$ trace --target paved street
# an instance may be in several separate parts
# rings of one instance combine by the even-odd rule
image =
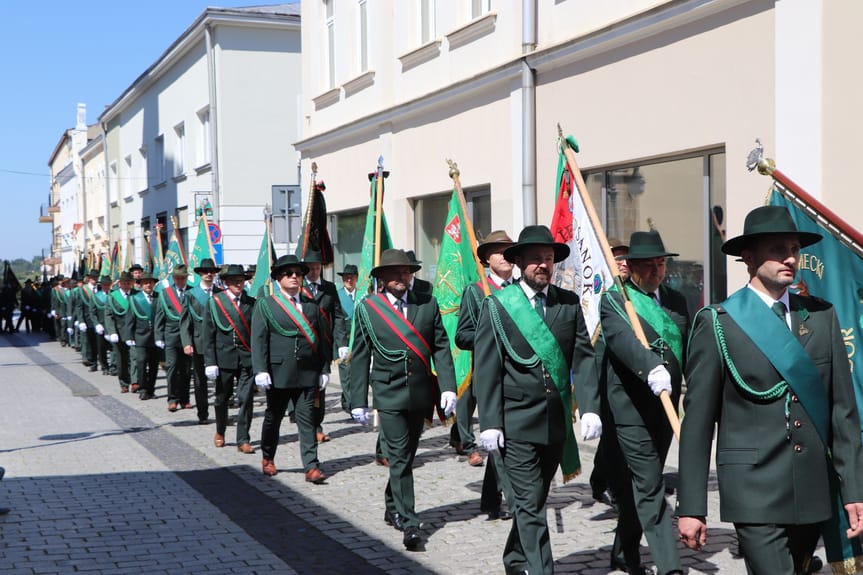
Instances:
[[[171,413],[166,410],[164,373],[157,382],[157,400],[140,401],[136,394],[120,394],[117,379],[86,371],[77,353],[33,335],[0,335],[0,464],[8,471],[0,486],[0,504],[13,510],[0,519],[0,568],[5,575],[21,574],[340,573],[454,574],[503,572],[500,556],[511,522],[489,520],[478,510],[483,468],[472,468],[448,446],[448,428],[437,425],[425,433],[420,445],[415,472],[417,506],[427,543],[423,552],[406,552],[399,533],[383,523],[386,469],[374,464],[375,433],[354,423],[339,409],[337,371],[328,393],[329,409],[324,427],[334,440],[320,446],[319,455],[329,479],[324,485],[306,484],[300,463],[295,426],[285,421],[276,462],[280,474],[270,479],[260,472],[260,454],[244,455],[235,450],[235,428],[229,427],[225,449],[213,448],[214,424],[198,425],[194,409]],[[557,573],[606,574],[615,518],[608,507],[593,501],[587,484],[595,442],[581,446],[583,475],[570,483],[553,485],[548,514]],[[745,573],[730,526],[712,521],[705,553],[682,552],[689,573]],[[257,395],[251,442],[257,449],[264,407]],[[676,443],[669,457],[668,473],[675,481]],[[718,517],[716,491],[710,498],[711,514]]]

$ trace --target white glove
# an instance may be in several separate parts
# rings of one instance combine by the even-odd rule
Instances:
[[[347,358],[349,351],[349,347],[339,347],[338,350],[338,354],[339,360],[343,361]]]
[[[219,375],[219,368],[215,364],[211,366],[205,366],[205,374],[208,380],[215,380]]]
[[[112,343],[117,343],[119,342],[119,338],[118,334],[115,333],[108,336],[108,341]]]
[[[321,375],[320,373],[319,384],[319,388],[322,392],[326,388],[329,382],[329,374],[323,373]]]
[[[581,425],[583,440],[591,440],[599,438],[602,432],[602,423],[600,417],[594,413],[587,412],[581,415]]]
[[[95,327],[95,332],[96,330],[97,334],[102,335],[104,334],[104,326],[100,325],[102,324],[97,324]]]
[[[134,347],[136,346],[136,342],[133,340],[126,340],[125,342],[128,347]]]
[[[51,310],[48,315],[48,316],[52,318],[56,318],[57,317],[57,313],[55,310]]]
[[[498,451],[500,448],[504,447],[504,437],[502,431],[496,428],[481,431],[480,438],[480,442],[484,449],[490,452]]]
[[[662,391],[666,391],[670,394],[672,390],[671,381],[671,377],[668,371],[663,365],[659,365],[652,370],[648,375],[647,382],[655,396],[659,396]]]
[[[441,393],[440,407],[443,409],[445,417],[449,417],[454,411],[456,406],[457,397],[455,392],[449,391],[445,391]]]
[[[74,329],[70,327],[69,326],[66,330],[69,335],[72,335],[74,333]]]
[[[156,340],[155,342],[155,346],[160,349],[165,349],[165,342],[161,340]]]
[[[65,319],[68,321],[73,321],[73,317],[71,316],[67,316]]]
[[[358,408],[354,408],[351,410],[351,414],[354,420],[359,423],[363,424],[367,424],[369,421],[369,411],[367,407],[360,407]]]
[[[269,389],[272,385],[270,374],[266,372],[262,372],[255,375],[255,384],[260,391],[265,391]]]
[[[85,332],[87,329],[87,324],[84,322],[80,322],[76,325],[78,325],[78,329],[83,332]]]

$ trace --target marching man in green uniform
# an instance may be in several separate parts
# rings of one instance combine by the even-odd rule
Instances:
[[[92,324],[90,311],[97,285],[98,270],[91,270],[84,276],[83,281],[78,290],[75,300],[74,321],[80,333],[82,361],[84,365],[89,367],[89,371],[93,372],[97,370],[97,351],[95,325]]]
[[[604,387],[600,392],[607,401],[611,416],[604,419],[603,454],[607,478],[617,501],[619,512],[610,562],[611,568],[639,574],[650,572],[640,562],[640,543],[643,531],[659,574],[681,573],[681,565],[672,520],[672,511],[666,503],[663,470],[673,433],[659,397],[666,390],[676,407],[681,392],[685,339],[689,331],[690,320],[684,295],[664,285],[668,257],[679,254],[667,252],[658,231],[636,231],[631,235],[628,255],[624,255],[628,263],[630,275],[623,285],[628,298],[632,303],[651,348],[647,349],[636,337],[624,308],[624,298],[615,286],[601,300],[600,316],[602,339],[596,348],[603,352],[601,365]]]
[[[267,405],[261,434],[262,472],[273,477],[277,472],[274,459],[278,444],[280,426],[289,402],[293,402],[298,430],[300,452],[307,482],[319,484],[327,478],[319,468],[314,408],[316,392],[328,381],[332,351],[322,334],[326,327],[316,304],[300,297],[302,282],[308,267],[293,255],[284,255],[272,265],[271,276],[279,285],[272,295],[258,300],[252,319],[252,360],[256,386],[267,393]]]
[[[132,387],[132,392],[138,391],[140,400],[154,399],[155,394],[155,384],[158,372],[159,356],[159,349],[155,346],[154,327],[154,321],[157,303],[154,289],[157,279],[151,274],[144,272],[139,280],[142,289],[129,299],[129,311],[126,315],[125,331],[122,337],[130,350],[130,356]]]
[[[57,283],[51,290],[50,304],[51,310],[50,314],[55,324],[55,332],[62,348],[69,345],[68,335],[66,331],[65,311],[68,297],[66,286],[69,280],[61,274],[57,279]]]
[[[721,304],[701,309],[695,317],[686,369],[687,390],[681,436],[678,508],[680,538],[686,546],[697,550],[706,544],[707,486],[710,454],[715,428],[721,520],[734,523],[741,552],[750,575],[790,575],[810,572],[808,565],[819,538],[823,535],[829,558],[832,544],[844,548],[855,544],[857,553],[843,554],[848,559],[833,573],[858,573],[859,543],[855,538],[863,532],[863,456],[859,422],[846,349],[834,307],[825,300],[791,293],[802,249],[821,240],[818,233],[799,232],[786,207],[765,205],[748,213],[742,234],[723,243],[722,252],[743,259],[751,280]]]
[[[225,445],[225,435],[228,419],[228,400],[234,391],[235,381],[238,406],[236,424],[237,450],[246,454],[256,453],[250,442],[250,426],[253,412],[252,393],[253,378],[252,374],[251,321],[255,300],[244,291],[245,275],[242,265],[226,265],[220,276],[227,289],[214,295],[209,299],[207,312],[204,317],[203,336],[205,368],[205,374],[208,379],[216,381],[214,407],[216,418],[216,431],[213,444],[218,448]]]
[[[573,399],[572,382],[576,388],[584,425],[590,422],[591,438],[599,436],[598,395],[589,396],[581,390],[596,379],[595,361],[578,295],[550,284],[554,263],[566,259],[570,250],[566,244],[555,242],[547,226],[535,225],[523,228],[517,243],[504,250],[505,258],[519,267],[522,273],[521,281],[491,294],[481,308],[475,336],[473,385],[479,412],[482,444],[500,464],[497,468],[507,477],[503,484],[508,505],[513,514],[513,524],[503,552],[503,562],[507,573],[547,574],[554,571],[546,513],[546,502],[551,482],[560,464],[565,482],[580,473],[580,462],[572,422]]]
[[[105,313],[105,339],[115,346],[117,369],[117,373],[122,393],[128,393],[131,384],[130,371],[130,351],[125,339],[120,337],[126,322],[126,315],[129,310],[129,298],[139,293],[132,288],[133,278],[129,272],[122,272],[118,282],[118,287],[112,290],[107,298],[108,306]]]
[[[191,359],[191,369],[194,382],[194,390],[197,415],[199,424],[206,424],[209,416],[208,393],[208,384],[204,369],[205,368],[203,334],[203,323],[210,297],[223,290],[213,283],[215,276],[220,269],[211,258],[205,258],[194,270],[200,277],[199,284],[187,290],[180,322],[180,335],[184,353]]]
[[[338,354],[339,379],[342,389],[342,396],[341,403],[343,409],[349,412],[350,367],[346,362],[348,356],[354,308],[358,294],[356,290],[356,284],[358,277],[358,267],[353,264],[346,264],[342,272],[338,272],[343,284],[337,291],[341,308],[343,312],[342,316],[336,320],[334,327],[334,346]]]
[[[351,412],[354,420],[367,424],[369,417],[367,393],[370,385],[380,420],[380,438],[389,461],[389,479],[385,493],[385,522],[404,532],[403,543],[408,550],[420,549],[423,541],[419,531],[420,520],[416,512],[412,467],[428,407],[434,405],[432,361],[437,374],[440,394],[440,405],[447,417],[452,414],[456,406],[455,373],[448,339],[442,323],[437,301],[431,295],[409,292],[410,275],[421,267],[412,263],[403,250],[389,249],[382,252],[379,265],[371,270],[371,275],[383,284],[383,291],[369,295],[358,303],[354,310],[356,325],[351,367]]]
[[[505,258],[503,252],[515,243],[504,230],[498,230],[490,233],[477,247],[477,255],[481,263],[488,266],[487,282],[491,292],[496,292],[515,282],[513,275],[514,265]],[[468,463],[473,466],[482,465],[482,457],[479,453],[473,430],[472,419],[477,404],[473,386],[469,385],[458,400],[456,415],[456,424],[452,428],[450,444],[455,444],[457,451],[468,453]],[[482,282],[479,281],[466,287],[463,293],[455,338],[456,345],[461,349],[473,351],[476,334],[476,327],[480,308],[485,297]],[[480,510],[488,514],[489,519],[511,519],[511,514],[501,509],[501,491],[494,457],[490,457],[486,467],[481,493]]]
[[[174,412],[181,408],[186,409],[190,408],[190,358],[184,351],[180,333],[180,323],[189,271],[185,265],[181,264],[174,267],[172,274],[174,283],[161,290],[155,317],[155,345],[165,351],[165,363],[167,383],[167,407],[169,411]]]
[[[112,280],[110,276],[106,275],[100,278],[99,285],[99,289],[94,293],[90,310],[89,323],[94,326],[94,330],[97,336],[96,339],[97,355],[98,361],[102,368],[102,375],[116,375],[116,368],[114,361],[113,345],[105,339],[105,316],[108,303],[107,299],[112,288]]]

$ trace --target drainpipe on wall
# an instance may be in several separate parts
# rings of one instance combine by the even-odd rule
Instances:
[[[221,221],[220,203],[219,168],[218,158],[217,127],[217,99],[216,78],[215,57],[212,37],[213,33],[211,26],[208,22],[205,26],[205,33],[208,75],[210,144],[211,171],[212,181],[211,186],[216,217],[216,221]],[[192,206],[193,212],[198,206]]]
[[[537,219],[536,182],[536,118],[535,79],[534,72],[530,67],[525,59],[522,59],[522,80],[521,84],[522,100],[522,184],[523,226],[536,224]],[[537,44],[537,0],[523,0],[523,11],[522,50],[524,55],[534,51]]]
[[[111,176],[109,169],[109,158],[108,149],[107,130],[105,122],[100,123],[102,136],[105,177],[105,200],[106,204],[105,219],[105,231],[108,241],[107,250],[110,255],[111,239],[111,198],[111,184],[110,180]],[[114,185],[118,185],[118,182],[114,182]]]

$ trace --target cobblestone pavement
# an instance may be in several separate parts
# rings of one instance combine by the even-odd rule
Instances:
[[[295,426],[285,421],[276,462],[280,474],[270,479],[260,473],[260,454],[244,455],[235,450],[235,428],[229,427],[225,449],[213,448],[214,424],[198,425],[195,410],[166,411],[164,373],[160,373],[155,401],[140,401],[136,394],[120,394],[116,378],[88,372],[77,353],[35,335],[0,335],[0,464],[8,470],[0,488],[0,505],[13,510],[0,519],[0,569],[5,575],[71,573],[103,574],[390,573],[399,574],[502,573],[501,553],[511,522],[487,521],[478,504],[484,468],[471,467],[448,446],[448,428],[438,425],[427,430],[420,443],[415,470],[417,506],[427,544],[422,552],[407,552],[401,544],[401,534],[384,524],[383,492],[388,471],[374,463],[375,431],[355,424],[340,409],[337,369],[327,395],[328,410],[324,425],[332,440],[319,446],[319,456],[329,480],[321,486],[304,482]],[[584,473],[574,481],[552,486],[548,513],[556,572],[591,575],[606,574],[615,518],[609,507],[593,501],[588,483],[595,441],[580,445]],[[745,573],[731,527],[711,520],[708,547],[702,552],[680,551],[689,573]],[[257,395],[251,441],[257,449],[264,409],[263,398]],[[669,483],[675,482],[676,443],[668,456]],[[710,516],[718,517],[716,490],[710,492]],[[651,562],[645,546],[642,558]]]

